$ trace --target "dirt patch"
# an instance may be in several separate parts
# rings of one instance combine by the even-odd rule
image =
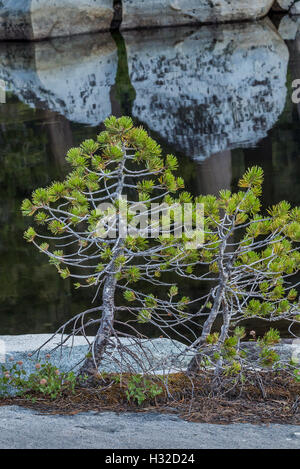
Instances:
[[[74,394],[65,394],[55,400],[39,395],[0,399],[0,406],[7,405],[17,405],[36,410],[40,413],[73,415],[81,412],[94,411],[101,412],[105,411],[124,412],[152,412],[173,413],[188,421],[216,424],[249,423],[254,424],[272,424],[270,423],[300,425],[300,383],[296,383],[289,375],[271,373],[255,375],[242,386],[225,389],[223,395],[215,396],[211,394],[211,382],[209,377],[200,375],[192,380],[182,373],[169,375],[167,386],[162,388],[162,393],[154,399],[146,399],[140,407],[135,401],[128,401],[126,393],[130,376],[123,375],[120,382],[113,381],[114,375],[107,376],[92,389],[78,388]],[[158,379],[154,381],[158,385],[162,383]]]

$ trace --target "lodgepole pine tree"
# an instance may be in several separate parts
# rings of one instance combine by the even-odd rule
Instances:
[[[61,277],[74,279],[76,288],[94,287],[96,291],[94,299],[98,305],[74,317],[60,328],[58,332],[64,332],[66,327],[73,324],[73,334],[84,334],[87,326],[99,323],[99,329],[90,351],[79,372],[80,377],[86,376],[88,380],[96,373],[110,341],[113,337],[121,347],[120,336],[136,335],[135,322],[141,324],[149,322],[164,334],[168,327],[187,322],[191,315],[185,311],[191,302],[186,296],[180,297],[177,284],[162,280],[162,275],[181,269],[186,269],[195,262],[195,251],[185,249],[184,236],[179,237],[156,231],[159,224],[157,220],[138,232],[134,231],[134,225],[153,203],[163,203],[169,208],[175,203],[191,203],[191,195],[183,190],[176,196],[177,191],[185,186],[182,178],[173,175],[178,165],[176,158],[169,154],[163,160],[160,146],[141,128],[134,128],[131,119],[110,117],[105,122],[106,129],[94,140],[86,140],[77,148],[70,149],[66,157],[73,169],[63,182],[55,182],[49,187],[35,190],[31,200],[27,199],[23,202],[22,209],[24,216],[33,216],[40,230],[30,227],[25,233],[25,239],[50,258],[50,263],[56,267]],[[116,313],[128,312],[134,321],[116,321]],[[146,284],[161,292],[161,298],[143,291]],[[122,236],[121,218],[133,231]],[[100,317],[86,321],[88,314],[98,312]],[[176,225],[171,213],[171,230]],[[149,237],[149,229],[154,230],[155,236]],[[116,297],[120,298],[120,291],[124,300],[117,302]],[[124,332],[124,326],[128,328],[129,333]]]
[[[76,288],[95,288],[94,299],[96,306],[73,317],[58,330],[63,333],[67,327],[73,327],[69,335],[86,334],[86,327],[98,324],[98,331],[79,373],[79,381],[83,377],[92,380],[105,355],[108,345],[117,344],[120,353],[126,353],[121,337],[145,337],[138,329],[148,322],[167,338],[171,329],[186,345],[186,354],[194,354],[187,371],[191,375],[207,366],[214,369],[218,384],[223,376],[242,376],[244,368],[250,365],[241,342],[245,335],[245,329],[239,324],[246,319],[261,319],[273,325],[278,321],[285,320],[293,337],[297,337],[292,328],[300,323],[297,274],[300,268],[300,207],[292,208],[285,200],[270,208],[265,215],[261,213],[261,198],[264,171],[257,167],[250,168],[239,181],[240,191],[236,193],[225,190],[220,191],[219,197],[210,195],[194,198],[183,190],[185,182],[174,174],[178,166],[176,158],[170,154],[163,158],[160,146],[141,128],[134,128],[131,119],[111,117],[105,121],[106,129],[94,140],[86,140],[77,148],[70,149],[66,157],[73,169],[63,182],[55,182],[49,187],[35,190],[31,199],[23,201],[22,210],[25,216],[33,216],[39,232],[31,226],[24,234],[25,238],[47,256],[62,278],[72,278]],[[197,245],[197,230],[190,239],[183,231],[176,232],[184,223],[181,207],[185,204],[190,205],[194,222],[198,204],[204,207],[204,244]],[[260,351],[257,365],[280,369],[280,358],[271,347],[281,340],[278,331],[271,328],[258,342]],[[208,292],[200,298],[191,299],[180,295],[175,277],[200,284],[208,282]],[[294,374],[299,377],[297,363],[291,364]],[[192,310],[200,300],[202,305],[195,314]],[[90,314],[97,314],[98,318],[88,318]],[[217,326],[217,319],[221,319],[221,326]]]
[[[249,366],[246,353],[240,342],[245,336],[245,328],[240,326],[240,322],[250,319],[262,320],[273,326],[256,342],[260,351],[256,365],[252,362],[252,367],[261,366],[280,368],[280,357],[272,347],[280,341],[280,334],[274,327],[278,321],[284,320],[292,337],[297,338],[298,327],[293,334],[293,326],[300,324],[300,308],[297,289],[300,283],[297,277],[300,267],[300,207],[292,208],[288,202],[283,201],[269,208],[266,214],[261,213],[261,199],[263,179],[263,170],[257,166],[248,169],[239,182],[240,191],[233,193],[228,190],[221,190],[218,197],[210,195],[197,197],[197,202],[204,204],[204,217],[205,243],[199,252],[201,265],[207,270],[199,276],[191,273],[190,277],[199,282],[208,281],[213,283],[207,301],[208,313],[198,338],[191,346],[197,352],[191,360],[188,370],[191,375],[202,367],[206,357],[215,370],[215,375],[219,376],[223,373],[236,376],[243,373],[244,365]],[[299,370],[295,361],[293,371],[299,379]],[[221,325],[216,326],[216,319],[221,319]]]

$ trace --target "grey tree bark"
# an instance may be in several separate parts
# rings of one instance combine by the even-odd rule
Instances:
[[[122,247],[124,243],[124,239],[118,238],[116,242],[115,249],[111,262],[111,269],[112,273],[108,274],[104,284],[102,296],[102,315],[100,325],[90,353],[84,362],[78,374],[78,382],[82,384],[91,382],[97,374],[99,365],[101,362],[106,351],[108,343],[112,335],[113,335],[115,307],[115,293],[117,281],[115,272],[116,268],[115,260],[122,254]],[[126,150],[123,148],[124,158],[119,170],[119,179],[115,194],[116,199],[122,195],[124,184],[124,170],[126,158]],[[83,381],[83,377],[88,378]]]

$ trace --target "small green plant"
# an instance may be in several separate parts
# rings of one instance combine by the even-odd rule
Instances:
[[[266,332],[262,339],[260,339],[258,340],[258,344],[262,346],[271,346],[279,343],[280,341],[280,333],[278,330],[271,328],[270,328],[268,332]]]
[[[260,354],[261,361],[262,365],[266,367],[270,367],[279,362],[280,358],[280,357],[275,351],[271,349],[267,346],[264,346]]]
[[[55,400],[57,397],[61,396],[63,392],[75,392],[76,377],[73,372],[66,373],[60,371],[46,359],[45,363],[36,363],[35,366],[36,371],[29,374],[24,370],[22,360],[15,363],[9,368],[2,364],[1,367],[2,375],[0,375],[0,395],[4,396],[8,395],[9,389],[14,389],[17,395],[24,395],[25,397],[32,398],[32,394],[40,393]]]
[[[296,382],[299,383],[300,383],[300,371],[299,369],[295,369],[294,372],[294,377]]]
[[[135,400],[140,406],[146,399],[153,399],[162,393],[163,389],[156,383],[140,375],[134,375],[128,380],[126,394],[128,401]]]

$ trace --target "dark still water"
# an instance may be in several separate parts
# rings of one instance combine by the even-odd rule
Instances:
[[[86,138],[95,137],[101,128],[103,120],[111,114],[132,116],[136,124],[142,124],[161,144],[164,150],[175,153],[180,158],[180,171],[192,193],[217,193],[219,189],[235,187],[238,179],[247,167],[254,164],[262,166],[265,172],[264,204],[269,205],[283,199],[300,205],[300,154],[299,109],[291,100],[293,79],[300,78],[300,40],[284,43],[268,20],[262,23],[194,28],[176,28],[138,32],[127,32],[122,35],[100,34],[33,43],[0,43],[0,78],[6,85],[6,102],[0,105],[0,335],[51,332],[65,320],[89,306],[93,292],[80,293],[74,290],[70,281],[61,279],[45,258],[23,240],[23,232],[29,222],[20,215],[20,202],[36,188],[63,178],[68,169],[64,158],[67,150]],[[202,287],[193,285],[191,291]]]

